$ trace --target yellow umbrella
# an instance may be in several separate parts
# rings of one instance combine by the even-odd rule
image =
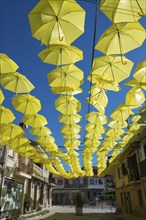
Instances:
[[[135,87],[139,88],[137,87],[142,88],[145,90],[146,90],[146,83],[139,82],[135,79],[133,79],[128,81],[124,84],[126,85],[134,87]]]
[[[69,139],[65,141],[64,142],[64,146],[69,149],[70,148],[78,148],[76,147],[80,146],[80,144],[81,144],[79,140],[73,139]]]
[[[92,135],[89,131],[89,133],[87,132],[85,136],[86,138],[91,139],[95,138],[96,136],[96,139],[101,140],[102,138],[103,137],[99,134],[96,134],[92,133]]]
[[[28,114],[35,114],[39,111],[41,110],[41,105],[40,101],[36,97],[29,94],[24,94],[20,95],[17,95],[13,97],[12,102],[13,105],[16,110],[21,112],[27,115]]]
[[[138,133],[138,130],[140,133],[140,125],[137,123],[133,123],[129,125],[127,132]]]
[[[130,107],[125,104],[121,103],[123,104],[121,104],[113,111],[112,112],[110,116],[111,118],[117,121],[119,121],[123,124],[126,119],[131,115],[134,114],[131,110]]]
[[[11,123],[15,118],[14,114],[12,112],[10,109],[3,107],[5,106],[0,106],[0,124],[7,123]]]
[[[37,114],[31,114],[29,115],[25,115],[22,119],[22,120],[24,123],[25,124],[32,127],[36,128],[37,127],[41,127],[42,125],[42,127],[47,124],[47,121],[45,117],[41,115]]]
[[[94,124],[100,124],[98,125],[106,124],[108,119],[107,118],[107,117],[99,112],[91,112],[86,115],[86,119],[90,122]]]
[[[59,122],[66,124],[74,124],[80,122],[82,117],[78,114],[69,114],[67,115],[62,115],[58,117]]]
[[[83,82],[83,71],[79,69],[79,68],[72,64],[69,65],[61,66],[52,71],[48,74],[48,81],[50,86],[53,87],[67,87],[72,89],[73,90],[78,88]]]
[[[12,149],[13,147],[16,148],[17,147],[18,148],[23,145],[25,144],[29,144],[30,142],[30,140],[24,136],[19,136],[21,137],[17,137],[11,140],[10,140],[9,144]]]
[[[0,105],[1,105],[5,98],[1,89],[0,90]]]
[[[43,136],[50,135],[52,133],[48,127],[37,127],[35,128],[31,128],[29,132],[33,135],[39,136]]]
[[[14,61],[9,58],[6,54],[0,53],[0,75],[6,73],[11,73],[16,71],[19,67]]]
[[[121,86],[120,88],[119,84],[112,82],[107,81],[102,79],[103,78],[96,78],[96,81],[94,77],[92,80],[92,75],[89,75],[88,78],[88,80],[92,82],[94,84],[95,83],[98,88],[101,89],[109,90],[117,92],[121,90]]]
[[[94,133],[95,134],[101,134],[105,133],[105,128],[104,127],[100,125],[100,126],[96,124],[95,124],[90,123],[86,125],[86,130],[92,134]]]
[[[85,12],[76,1],[64,0],[47,0],[43,1],[40,1],[32,10],[29,14],[29,19],[32,33],[33,37],[34,37],[39,40],[45,45],[56,44],[69,45],[80,36],[84,32],[84,28]]]
[[[59,94],[63,95],[61,94],[68,95],[75,95],[81,93],[82,93],[83,90],[80,88],[78,88],[74,89],[69,87],[63,86],[65,87],[62,86],[60,87],[52,87],[51,89],[54,94]]]
[[[141,119],[141,115],[135,115],[132,119],[132,121],[136,123],[137,122]]]
[[[122,128],[126,128],[128,125],[126,121],[123,122],[123,123],[120,121],[115,120],[111,120],[107,125],[112,128],[118,129]]]
[[[101,0],[100,5],[100,9],[113,23],[128,22],[134,22],[140,19],[146,12],[146,7],[145,0],[117,0],[111,1],[105,0]]]
[[[75,114],[81,110],[81,104],[75,97],[71,96],[60,96],[57,100],[56,98],[55,105],[56,109],[60,112],[65,115],[68,114]]]
[[[94,138],[95,139],[86,139],[84,142],[85,147],[86,146],[90,146],[88,147],[92,146],[91,147],[97,146],[96,147],[100,145],[100,141],[99,140]]]
[[[0,81],[1,79],[1,85],[6,89],[16,93],[27,93],[31,91],[31,90],[35,88],[34,87],[28,79],[23,75],[19,73],[15,72],[16,73],[7,73],[2,75]]]
[[[45,144],[45,151],[49,153],[51,153],[52,156],[52,153],[56,152],[54,153],[58,154],[58,148],[56,144],[54,143],[50,143],[52,144]],[[50,159],[49,158],[49,160],[50,160]]]
[[[55,142],[55,140],[52,136],[46,135],[48,136],[38,136],[36,139],[37,143],[38,142],[43,146],[45,146],[47,144],[51,144]]]
[[[81,130],[81,126],[80,126],[76,124],[71,125],[67,124],[69,125],[65,125],[60,128],[62,129],[60,129],[62,133],[67,134],[78,134]]]
[[[93,84],[95,82],[96,84],[96,78],[98,79],[102,79],[111,82],[118,83],[129,77],[130,73],[134,63],[125,57],[122,58],[124,60],[125,64],[125,65],[121,62],[121,57],[119,56],[115,56],[109,55],[111,56],[104,56],[97,58],[94,59],[92,68],[91,72],[92,80]]]
[[[145,39],[145,29],[137,22],[133,22],[131,23],[120,23],[114,24],[105,31],[100,38],[95,48],[100,51],[107,55],[112,54],[124,54],[136,48],[141,46]]]
[[[87,98],[88,102],[94,106],[96,108],[103,113],[104,113],[104,111],[102,107],[106,108],[105,107],[107,106],[108,102],[108,98],[106,94],[104,89],[100,89],[95,85],[93,86],[91,86],[90,92],[90,96],[91,97]]]
[[[40,53],[38,55],[43,62],[56,65],[59,66],[57,65],[71,64],[83,59],[83,52],[78,48],[74,46],[70,46],[56,45],[52,45],[48,48],[44,50]]]
[[[113,128],[109,128],[106,132],[106,135],[110,137],[115,139],[116,140],[120,139],[120,137],[123,133],[124,135],[124,130],[120,129]]]
[[[73,133],[68,133],[70,134],[64,134],[61,136],[65,139],[75,139],[73,138],[78,139],[82,137],[77,133],[71,134]]]
[[[145,101],[145,97],[143,92],[142,89],[138,88],[134,88],[136,87],[133,88],[127,92],[125,102],[125,104],[131,108],[137,108],[141,106]]]
[[[24,133],[23,129],[21,127],[14,124],[4,124],[0,125],[0,132],[2,140],[6,140],[4,139],[10,140],[15,138],[16,136],[21,135]]]
[[[146,60],[144,60],[140,62],[139,63],[136,68],[135,73],[134,72],[133,76],[139,83],[145,83],[146,85]]]

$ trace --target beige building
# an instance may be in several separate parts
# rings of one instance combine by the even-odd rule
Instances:
[[[30,159],[21,156],[12,150],[5,146],[1,146],[0,153],[0,185],[1,191],[0,195],[1,195],[0,201],[1,213],[1,218],[9,216],[12,216],[34,211],[43,210],[48,208],[52,203],[52,195],[51,197],[52,189],[52,183],[49,182],[49,171],[41,164],[33,163]],[[38,147],[36,142],[32,143],[37,145],[34,147]]]

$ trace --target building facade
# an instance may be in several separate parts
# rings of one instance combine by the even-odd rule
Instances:
[[[66,179],[61,176],[55,175],[54,174],[55,183],[55,187],[54,187],[52,192],[53,204],[56,205],[70,205],[74,204],[74,200],[77,193],[80,192],[84,201],[84,204],[89,204],[94,205],[97,199],[99,200],[103,194],[107,189],[107,181],[109,184],[109,182],[113,183],[113,177],[112,175],[108,176],[110,175],[105,176],[107,177],[99,178],[96,173],[93,177],[81,177],[74,179]]]
[[[122,160],[121,159],[121,163],[115,172],[116,192],[117,207],[118,207],[119,212],[130,214],[146,219],[146,137],[145,133],[146,131],[143,132],[144,136],[140,137],[137,141],[130,145],[130,149],[128,154],[126,158]]]
[[[1,191],[0,196],[0,200],[1,218],[8,217],[12,216],[31,212],[45,209],[52,204],[52,183],[49,182],[49,178],[50,172],[41,164],[33,163],[33,160],[23,157],[12,150],[5,146],[1,146],[0,153],[0,187]]]

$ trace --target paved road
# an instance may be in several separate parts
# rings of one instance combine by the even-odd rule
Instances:
[[[93,207],[87,207],[83,209],[83,215],[81,216],[76,216],[75,211],[75,207],[65,206],[54,206],[49,208],[49,213],[43,216],[38,216],[26,218],[24,219],[28,220],[143,220],[139,218],[135,218],[131,216],[116,215],[115,213],[115,209],[113,206],[112,208],[109,206]]]

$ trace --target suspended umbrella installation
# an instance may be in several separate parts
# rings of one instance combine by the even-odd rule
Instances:
[[[24,114],[22,121],[28,126],[32,127],[29,132],[37,137],[34,139],[42,146],[44,151],[50,156],[50,163],[45,155],[39,155],[24,135],[23,130],[18,129],[14,133],[12,128],[16,126],[11,124],[15,118],[11,111],[7,110],[4,106],[0,106],[0,139],[14,150],[22,155],[30,158],[37,162],[44,163],[49,170],[54,173],[59,174],[67,178],[73,178],[86,175],[93,176],[92,163],[93,153],[97,155],[98,174],[102,176],[106,168],[107,154],[112,151],[110,163],[113,163],[115,159],[134,136],[136,132],[139,132],[143,123],[143,118],[139,122],[139,117],[135,118],[134,111],[143,106],[145,99],[144,91],[146,87],[145,75],[146,65],[145,60],[138,64],[131,80],[124,83],[133,87],[125,94],[125,102],[112,111],[110,115],[112,120],[108,122],[106,114],[106,108],[109,102],[109,91],[118,93],[121,90],[120,83],[129,77],[134,63],[123,55],[124,54],[141,46],[145,39],[145,31],[138,21],[145,13],[145,7],[141,0],[133,0],[132,4],[125,5],[124,1],[116,0],[111,5],[111,0],[101,0],[100,7],[103,12],[111,19],[113,23],[101,36],[98,41],[93,47],[106,55],[92,59],[91,70],[88,79],[90,83],[89,95],[87,101],[90,108],[86,115],[87,122],[85,126],[86,132],[82,142],[80,133],[82,128],[79,124],[82,118],[79,114],[81,111],[81,102],[74,96],[83,92],[81,87],[84,81],[84,75],[83,71],[73,64],[83,59],[83,51],[70,44],[84,33],[85,12],[77,2],[73,0],[41,0],[29,14],[29,18],[32,35],[48,48],[37,54],[44,63],[56,65],[55,69],[48,73],[48,83],[53,93],[59,95],[54,104],[56,109],[60,114],[57,120],[64,125],[60,128],[64,142],[65,153],[59,149],[53,137],[50,129],[46,127],[47,121],[45,117],[38,113],[41,109],[41,103],[36,97],[29,94],[34,88],[33,84],[24,76],[16,71],[19,67],[6,54],[1,54],[0,59],[0,82],[3,88],[16,93],[12,99],[12,104],[15,109]],[[79,154],[75,151],[80,149],[81,144],[85,145],[82,154],[84,171],[80,165]],[[60,160],[64,160],[70,167],[70,172],[66,171]],[[4,101],[3,90],[0,90],[0,105]],[[20,149],[14,147],[14,145],[20,146]],[[133,121],[129,124],[129,122],[133,116]],[[9,114],[9,117],[3,115]]]

